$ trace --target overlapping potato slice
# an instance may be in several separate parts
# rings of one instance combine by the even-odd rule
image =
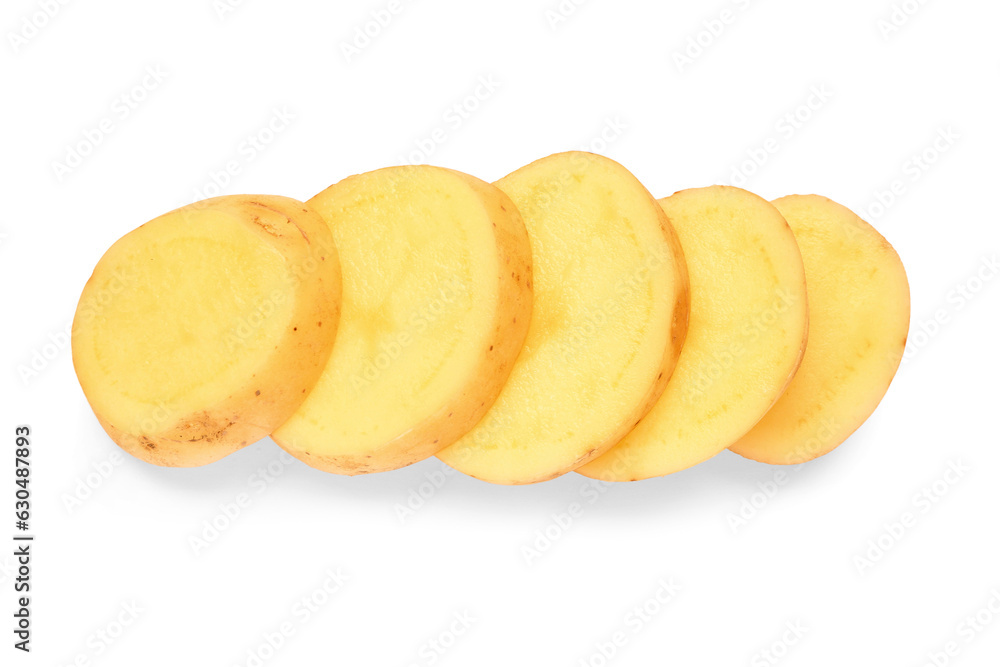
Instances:
[[[447,464],[477,478],[497,483],[516,484],[538,482],[561,475],[602,454],[633,428],[659,396],[675,365],[687,326],[688,302],[687,275],[677,240],[661,207],[627,169],[609,159],[586,153],[573,152],[555,155],[528,165],[496,183],[520,209],[531,239],[535,272],[535,306],[525,347],[493,408],[471,433],[438,455]]]
[[[805,278],[801,257],[792,231],[776,208],[756,195],[736,187],[716,186],[682,191],[660,201],[678,235],[686,259],[691,285],[691,307],[688,334],[674,374],[656,405],[626,438],[604,455],[577,470],[584,475],[607,481],[629,481],[670,474],[709,459],[733,444],[761,419],[782,393],[801,361],[806,342],[808,315]]]
[[[422,166],[391,168],[351,177],[327,189],[308,202],[325,218],[339,248],[343,268],[344,294],[340,333],[324,373],[298,412],[272,435],[277,444],[315,468],[342,474],[368,473],[396,469],[430,456],[468,432],[489,409],[507,378],[523,342],[531,315],[532,274],[529,242],[519,213],[506,195],[487,183],[452,170]]]
[[[909,325],[909,290],[905,271],[897,253],[879,233],[850,210],[826,198],[813,195],[793,195],[773,202],[792,228],[802,253],[809,293],[810,333],[802,364],[785,392],[764,418],[732,448],[736,453],[759,461],[778,464],[796,464],[816,458],[836,448],[870,416],[886,392],[902,358]]]

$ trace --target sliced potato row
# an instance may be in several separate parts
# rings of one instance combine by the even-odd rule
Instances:
[[[573,471],[608,482],[645,479],[684,470],[727,449],[767,463],[798,464],[831,451],[863,423],[878,405],[899,365],[909,323],[909,289],[900,259],[883,237],[849,210],[821,196],[791,196],[770,203],[740,188],[719,186],[682,191],[658,202],[624,167],[607,158],[573,151],[538,160],[492,185],[452,170],[426,166],[390,168],[345,179],[305,203],[281,197],[229,196],[200,202],[157,218],[122,238],[103,256],[82,294],[73,329],[73,357],[81,385],[101,425],[125,451],[157,465],[194,466],[212,462],[270,434],[288,452],[320,470],[349,475],[396,469],[435,455],[466,474],[498,484],[531,484]]]

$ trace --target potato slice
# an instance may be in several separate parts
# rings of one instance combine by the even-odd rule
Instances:
[[[329,224],[340,251],[344,273],[344,306],[340,334],[323,376],[298,412],[272,435],[278,444],[313,467],[334,473],[357,474],[395,469],[431,456],[466,433],[486,412],[503,386],[525,337],[531,314],[532,274],[529,241],[520,215],[508,197],[491,185],[459,172],[431,166],[390,168],[345,179],[309,201]]]
[[[689,296],[686,272],[678,242],[661,207],[627,169],[607,158],[573,151],[544,158],[513,173],[497,183],[520,208],[531,239],[535,272],[535,308],[525,346],[496,404],[470,434],[438,455],[445,463],[469,475],[494,483],[517,484],[539,482],[559,476],[602,454],[625,435],[656,401],[674,367],[687,325]]]
[[[809,294],[810,332],[803,362],[784,394],[766,416],[731,449],[748,458],[767,463],[794,464],[808,461],[833,450],[856,430],[876,409],[896,372],[906,343],[910,311],[909,288],[904,268],[895,250],[880,234],[850,210],[824,197],[795,195],[773,201],[793,230],[803,257]]]
[[[625,439],[604,455],[577,470],[586,476],[607,481],[629,481],[670,474],[705,461],[733,444],[762,418],[787,386],[800,363],[806,343],[808,320],[805,277],[801,256],[791,229],[775,207],[756,195],[736,187],[718,186],[681,191],[660,202],[679,236],[691,281],[691,313],[687,337],[671,381],[651,411]]]
[[[72,342],[74,366],[85,394],[102,426],[121,447],[142,460],[162,466],[193,466],[211,463],[269,434],[297,409],[321,372],[332,347],[337,327],[340,297],[340,268],[333,239],[323,220],[300,201],[275,196],[227,196],[202,201],[153,219],[117,241],[102,258],[84,289],[74,320]]]

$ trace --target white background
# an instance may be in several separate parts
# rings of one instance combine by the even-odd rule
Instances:
[[[1000,5],[984,1],[906,3],[891,33],[892,0],[657,2],[590,0],[554,24],[557,2],[412,0],[350,61],[342,48],[389,1],[353,3],[247,0],[221,12],[213,0],[53,2],[47,19],[34,0],[7,0],[3,5],[0,248],[3,325],[3,468],[0,537],[13,533],[13,426],[26,422],[34,428],[34,651],[28,656],[12,650],[12,547],[0,549],[4,665],[474,665],[922,665],[954,640],[953,657],[937,656],[938,665],[993,665],[1000,654],[1000,452],[997,433],[997,279],[987,263],[1000,248],[996,205]],[[452,474],[434,459],[397,472],[351,480],[283,461],[267,440],[202,470],[159,469],[122,455],[93,418],[76,381],[65,334],[83,284],[102,253],[118,237],[156,215],[211,193],[272,193],[305,199],[347,175],[405,161],[428,161],[494,180],[538,157],[573,148],[592,149],[625,163],[657,196],[719,182],[740,184],[770,199],[790,193],[823,193],[860,212],[896,246],[907,268],[913,295],[913,327],[907,357],[879,411],[843,447],[820,460],[784,471],[728,454],[672,477],[600,489],[576,474],[528,488],[500,488]],[[294,631],[275,652],[261,645],[285,623]],[[321,591],[328,572],[349,577],[336,593]],[[661,579],[680,588],[668,602],[656,601]],[[606,659],[600,648],[619,631],[625,643]],[[429,498],[403,521],[398,512],[421,493]],[[250,498],[234,520],[223,514],[242,494]],[[305,617],[301,597],[326,601]],[[573,523],[556,520],[579,504]],[[224,526],[212,540],[205,522]],[[909,513],[911,526],[889,531]]]

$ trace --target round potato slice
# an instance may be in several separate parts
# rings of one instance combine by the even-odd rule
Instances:
[[[344,299],[340,333],[323,375],[298,412],[273,434],[274,440],[294,456],[319,469],[340,474],[360,474],[397,469],[430,456],[465,434],[488,410],[506,380],[527,332],[532,304],[532,274],[529,241],[520,215],[508,197],[496,188],[471,176],[441,168],[423,166],[389,168],[349,178],[309,200],[329,225],[340,251],[344,274]]]
[[[761,421],[730,449],[750,459],[773,464],[797,464],[827,454],[845,440],[871,415],[884,395],[898,367],[906,343],[910,311],[909,289],[904,267],[892,246],[873,228],[848,209],[824,197],[795,195],[773,201],[790,225],[802,252],[809,294],[810,333],[802,364],[783,395]]]
[[[517,484],[539,482],[559,476],[602,454],[631,430],[658,398],[675,365],[687,325],[689,303],[687,277],[679,244],[661,207],[627,169],[609,159],[587,153],[574,152],[555,155],[528,165],[498,182],[522,212],[531,239],[535,272],[535,306],[526,342],[507,383],[490,412],[467,436],[438,455],[445,463],[469,475],[494,483]]]
[[[801,256],[791,229],[775,207],[756,195],[736,187],[716,186],[682,191],[660,201],[678,235],[687,264],[691,286],[691,307],[688,334],[676,368],[662,396],[638,426],[609,452],[577,470],[586,476],[607,481],[630,481],[671,474],[707,460],[733,444],[760,420],[783,392],[800,364],[806,344],[808,317],[805,276]]]
[[[85,394],[102,426],[123,449],[143,460],[162,466],[193,466],[211,463],[269,434],[296,410],[319,376],[330,353],[337,328],[340,298],[340,267],[333,239],[323,220],[300,201],[275,196],[226,196],[199,202],[154,219],[118,240],[103,256],[83,291],[73,324],[72,347],[75,368]]]

